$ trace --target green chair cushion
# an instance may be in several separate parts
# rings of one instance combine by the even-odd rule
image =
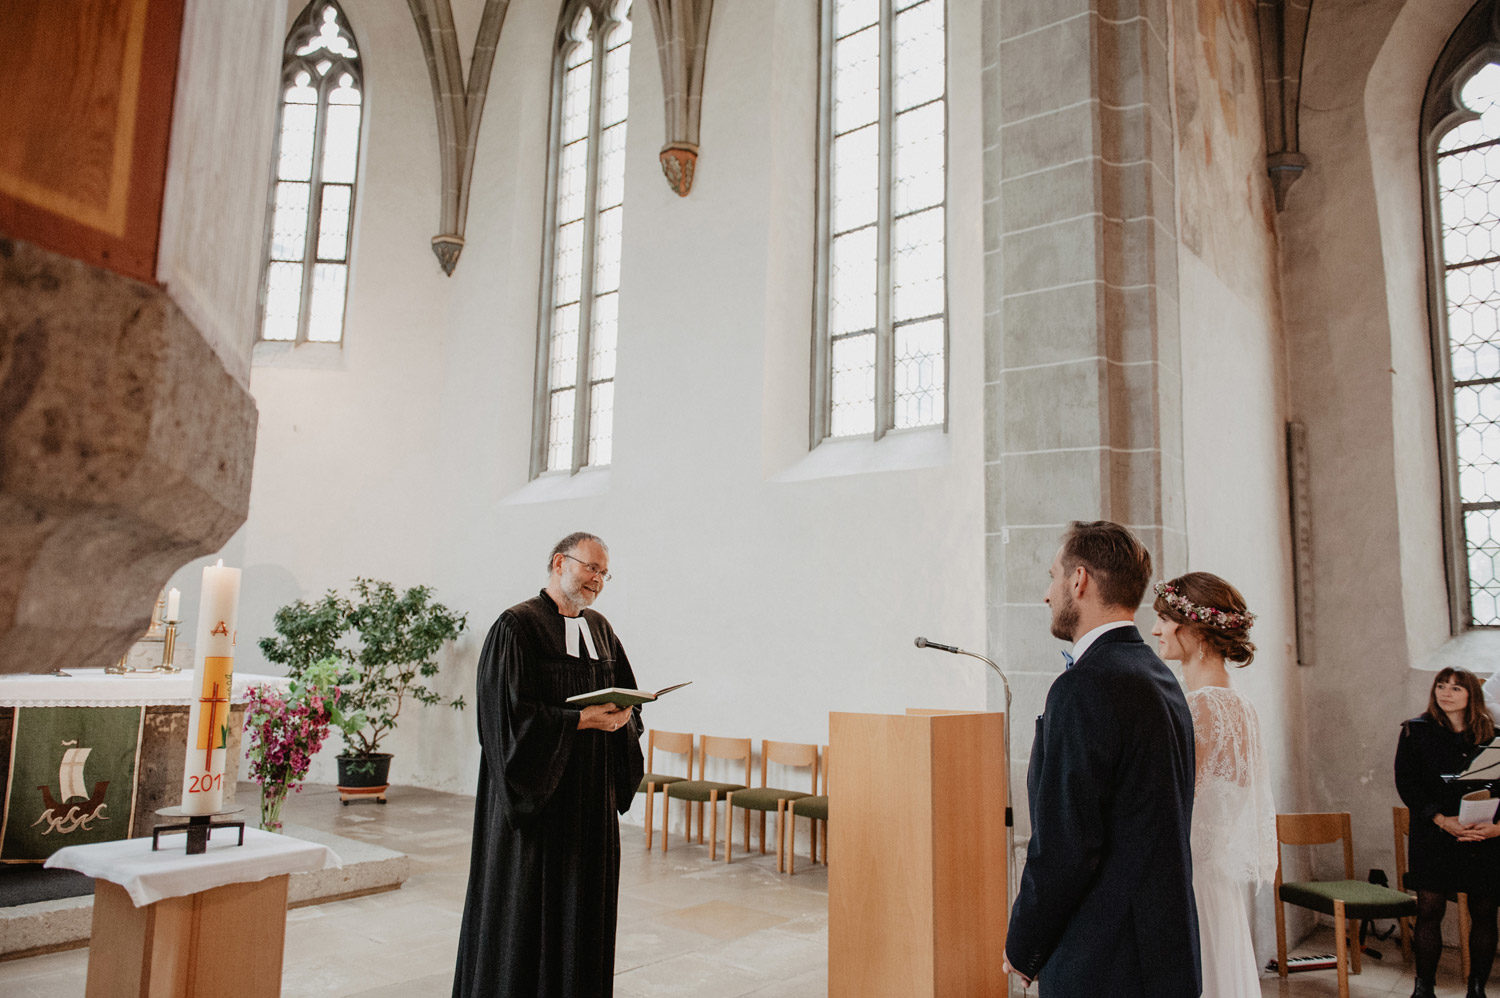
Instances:
[[[744,785],[711,781],[689,780],[683,780],[665,785],[668,797],[700,802],[710,801],[713,790],[717,792],[717,798],[722,799],[727,791],[745,789]]]
[[[1334,914],[1334,902],[1341,899],[1345,905],[1345,917],[1350,918],[1392,918],[1416,915],[1416,899],[1404,893],[1387,887],[1356,880],[1285,882],[1280,886],[1280,897],[1282,901],[1330,915]]]
[[[732,806],[764,811],[773,811],[777,809],[779,801],[803,798],[810,795],[802,792],[774,788],[761,787],[733,791]]]
[[[821,820],[828,820],[829,797],[825,795],[798,798],[793,805],[793,813],[797,816],[803,816]]]
[[[646,791],[648,784],[655,784],[658,790],[670,783],[684,781],[687,777],[647,773],[642,779],[637,791],[638,793]]]

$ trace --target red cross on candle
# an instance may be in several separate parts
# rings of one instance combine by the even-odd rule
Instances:
[[[212,772],[212,753],[217,746],[214,735],[217,730],[215,722],[218,707],[220,703],[228,704],[228,697],[219,697],[219,686],[217,682],[212,685],[211,696],[205,700],[209,707],[208,730],[209,735],[204,764],[205,771]]]

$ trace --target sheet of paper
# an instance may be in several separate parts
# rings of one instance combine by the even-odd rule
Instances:
[[[1489,823],[1493,821],[1496,813],[1496,806],[1500,799],[1495,798],[1487,791],[1479,791],[1473,794],[1465,795],[1460,804],[1458,819],[1463,824]]]

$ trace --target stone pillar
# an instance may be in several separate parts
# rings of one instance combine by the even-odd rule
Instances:
[[[0,238],[0,673],[103,666],[119,658],[146,629],[157,592],[183,563],[219,549],[246,518],[258,412],[252,399],[164,290],[39,249],[25,242]]]
[[[1166,1],[1125,4],[1109,0],[986,0],[984,17],[986,468],[986,532],[990,654],[1004,665],[1015,687],[1015,776],[1024,778],[1031,723],[1062,663],[1042,599],[1059,536],[1069,520],[1111,519],[1132,527],[1149,543],[1160,573],[1180,571],[1185,563],[1174,173]]]

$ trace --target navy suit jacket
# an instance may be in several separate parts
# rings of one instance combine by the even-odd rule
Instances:
[[[1010,918],[1006,951],[1013,968],[1038,982],[1042,998],[1198,998],[1201,988],[1197,917],[1192,887],[1190,829],[1194,779],[1194,746],[1191,716],[1179,683],[1132,626],[1105,631],[1053,684],[1037,726],[1027,778],[1032,828],[1025,866]]]

